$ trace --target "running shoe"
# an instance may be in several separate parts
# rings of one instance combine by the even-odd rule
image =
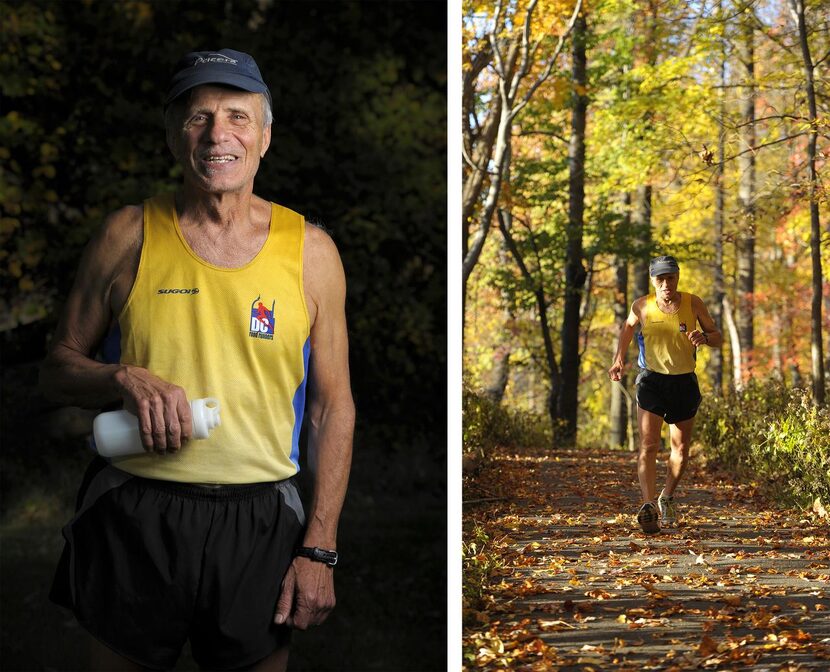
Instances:
[[[661,521],[661,525],[664,527],[675,527],[677,524],[677,515],[674,501],[674,497],[666,497],[661,493],[657,501],[657,505],[659,510]]]
[[[637,515],[637,519],[644,533],[649,534],[659,533],[660,529],[659,522],[659,513],[657,508],[653,502],[646,502],[640,509]]]

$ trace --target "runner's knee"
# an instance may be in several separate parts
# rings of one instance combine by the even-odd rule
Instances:
[[[688,457],[690,450],[690,442],[679,439],[672,439],[671,446],[672,452],[680,454],[684,457]]]
[[[656,439],[645,439],[641,440],[640,447],[640,455],[655,455],[659,452],[661,445],[660,438]]]

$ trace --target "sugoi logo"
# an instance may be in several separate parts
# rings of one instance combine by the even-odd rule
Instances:
[[[275,326],[274,315],[275,301],[273,301],[270,311],[261,300],[259,294],[251,305],[249,337],[269,340],[273,340],[274,336]]]
[[[185,295],[195,295],[199,293],[199,288],[164,288],[162,289],[158,289],[157,294],[162,295],[176,294]]]
[[[206,63],[222,63],[232,65],[236,65],[239,61],[221,54],[212,53],[205,57],[198,56],[193,65],[198,65]]]

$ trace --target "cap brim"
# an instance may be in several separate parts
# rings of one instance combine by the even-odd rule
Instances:
[[[662,264],[654,267],[650,270],[650,276],[655,277],[661,275],[668,274],[679,273],[679,267],[677,266],[666,264]]]
[[[234,73],[219,73],[213,72],[194,72],[173,85],[164,102],[165,107],[185,92],[197,86],[210,84],[214,84],[234,87],[252,93],[260,93],[265,95],[270,105],[271,97],[267,86],[252,78]]]

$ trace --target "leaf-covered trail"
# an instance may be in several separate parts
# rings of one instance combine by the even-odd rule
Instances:
[[[589,670],[764,670],[789,672],[830,669],[830,553],[827,518],[781,510],[759,498],[751,487],[712,478],[693,460],[676,494],[681,520],[678,528],[647,536],[636,525],[635,514],[640,502],[634,455],[603,451],[540,451],[518,454],[503,450],[464,488],[465,574],[484,577],[482,593],[465,588],[464,631],[465,669]],[[657,470],[662,482],[666,452],[662,452]]]

